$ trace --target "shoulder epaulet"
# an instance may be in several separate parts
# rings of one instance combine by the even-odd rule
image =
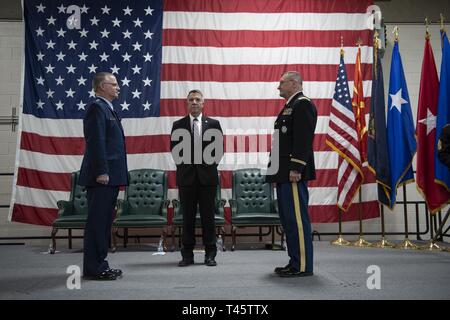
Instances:
[[[450,123],[449,123],[445,125],[444,124],[443,128],[449,127],[450,125]]]
[[[305,100],[310,101],[311,99],[305,96],[302,96],[297,99],[298,100]]]

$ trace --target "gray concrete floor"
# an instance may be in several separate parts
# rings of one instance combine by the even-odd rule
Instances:
[[[70,250],[62,248],[54,255],[46,254],[46,247],[30,246],[0,246],[0,299],[92,299],[207,300],[277,300],[342,299],[346,300],[375,299],[450,299],[450,253],[444,252],[412,251],[390,249],[335,247],[324,241],[315,241],[314,246],[314,276],[305,278],[281,278],[273,274],[274,267],[287,264],[287,255],[285,251],[263,249],[264,245],[254,245],[253,249],[239,248],[235,251],[219,252],[217,257],[218,267],[207,267],[202,264],[204,254],[200,250],[195,253],[196,265],[183,268],[176,266],[180,258],[180,252],[169,252],[165,255],[153,255],[156,248],[143,245],[120,249],[115,253],[110,253],[108,259],[112,267],[121,268],[125,274],[122,279],[107,282],[81,280],[81,288],[69,290],[67,286],[68,277],[67,268],[72,265],[82,267],[82,252],[78,249]],[[369,289],[367,283],[374,283],[370,266],[379,267],[381,289]]]

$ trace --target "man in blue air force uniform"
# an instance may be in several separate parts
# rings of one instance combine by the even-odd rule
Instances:
[[[83,273],[84,277],[99,280],[114,280],[122,275],[122,271],[118,269],[111,269],[106,260],[108,250],[114,210],[120,186],[128,185],[128,174],[124,134],[120,119],[116,113],[111,102],[119,96],[119,86],[114,75],[110,73],[100,72],[95,75],[93,81],[93,89],[96,94],[96,99],[88,106],[83,122],[84,134],[86,146],[78,183],[87,188],[88,216],[84,236],[84,250]]]
[[[311,225],[308,213],[308,195],[307,181],[315,179],[315,171],[313,147],[314,134],[317,120],[317,113],[314,104],[302,92],[302,79],[298,72],[290,71],[283,74],[278,87],[280,94],[287,102],[279,114],[275,123],[275,132],[272,147],[270,162],[266,178],[267,182],[276,183],[278,207],[280,218],[286,237],[289,259],[287,266],[275,268],[274,272],[282,277],[300,277],[313,275],[313,249],[311,231]]]

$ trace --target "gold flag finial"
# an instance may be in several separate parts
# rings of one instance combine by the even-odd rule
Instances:
[[[445,31],[444,24],[445,19],[442,13],[440,13],[440,29],[441,31]]]
[[[430,39],[429,26],[429,24],[428,17],[425,17],[425,21],[426,31],[425,37],[428,41]]]
[[[398,42],[399,38],[399,27],[397,26],[395,26],[392,32],[394,35],[394,41],[397,42]]]
[[[360,47],[361,46],[363,42],[361,38],[359,36],[356,42],[356,46]]]
[[[341,43],[340,54],[342,56],[344,56],[343,41],[343,37],[341,34],[340,45]]]

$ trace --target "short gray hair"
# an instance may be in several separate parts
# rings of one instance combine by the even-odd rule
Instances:
[[[105,79],[108,76],[114,74],[107,72],[99,72],[95,74],[93,79],[92,82],[92,86],[95,93],[98,89],[100,85]]]
[[[201,95],[203,99],[203,94],[200,90],[196,89],[192,89],[194,90],[190,90],[187,96],[187,98],[193,93],[197,93]]]
[[[290,79],[295,81],[299,84],[302,85],[302,78],[299,72],[295,71],[287,71],[282,75]]]

